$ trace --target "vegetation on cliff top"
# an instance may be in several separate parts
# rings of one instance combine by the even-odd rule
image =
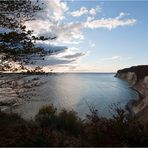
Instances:
[[[121,69],[123,70],[119,70],[116,72],[120,74],[121,73],[134,72],[136,73],[137,77],[138,80],[142,79],[146,76],[148,76],[148,65],[141,65],[137,66],[134,66],[129,68]]]

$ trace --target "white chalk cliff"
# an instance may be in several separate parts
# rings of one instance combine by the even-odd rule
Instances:
[[[116,77],[117,77],[124,80],[128,82],[131,87],[139,93],[139,100],[135,101],[132,105],[132,109],[134,113],[135,114],[136,114],[142,111],[143,109],[148,108],[148,65],[142,65],[144,66],[139,66],[128,68],[121,70],[118,71],[116,75]]]

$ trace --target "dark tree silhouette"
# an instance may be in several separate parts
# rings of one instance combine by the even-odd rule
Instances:
[[[32,63],[31,56],[35,56],[42,57],[48,54],[50,54],[50,50],[49,53],[42,48],[36,47],[35,46],[34,44],[36,40],[42,40],[42,41],[55,39],[56,37],[51,38],[51,37],[47,38],[43,36],[41,36],[37,37],[32,35],[33,31],[31,30],[27,30],[25,25],[23,24],[27,21],[30,21],[36,19],[36,13],[43,10],[44,8],[44,4],[37,1],[25,0],[4,0],[0,1],[0,26],[4,31],[2,32],[1,30],[0,35],[0,71],[11,70],[18,70],[13,68],[12,67],[12,61],[20,64],[20,68],[25,68],[21,65]]]

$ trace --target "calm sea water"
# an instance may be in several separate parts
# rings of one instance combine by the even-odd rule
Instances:
[[[73,110],[77,112],[80,117],[85,117],[85,115],[90,113],[88,105],[92,106],[96,109],[98,110],[100,115],[108,117],[111,115],[110,112],[110,108],[109,106],[114,103],[119,105],[123,107],[127,104],[128,101],[132,99],[137,98],[137,94],[132,90],[131,90],[126,82],[114,77],[114,74],[108,74],[92,73],[86,74],[82,73],[84,74],[65,74],[49,75],[48,78],[48,82],[39,89],[38,92],[39,96],[34,98],[29,102],[24,103],[15,109],[15,111],[22,115],[22,116],[26,118],[30,118],[34,116],[42,106],[47,105],[52,103],[53,104],[59,109],[65,108],[69,110]]]

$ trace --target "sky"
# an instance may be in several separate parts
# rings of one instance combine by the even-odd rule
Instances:
[[[88,0],[42,0],[46,9],[38,13],[35,21],[27,22],[26,25],[29,29],[33,29],[35,35],[43,35],[47,37],[52,37],[56,36],[58,38],[56,40],[43,42],[38,41],[35,45],[43,47],[47,50],[51,50],[55,52],[51,55],[46,57],[44,61],[37,60],[36,63],[38,65],[43,66],[45,71],[52,70],[56,72],[115,72],[119,69],[137,65],[143,65],[148,64],[148,5],[148,1],[110,1]]]

